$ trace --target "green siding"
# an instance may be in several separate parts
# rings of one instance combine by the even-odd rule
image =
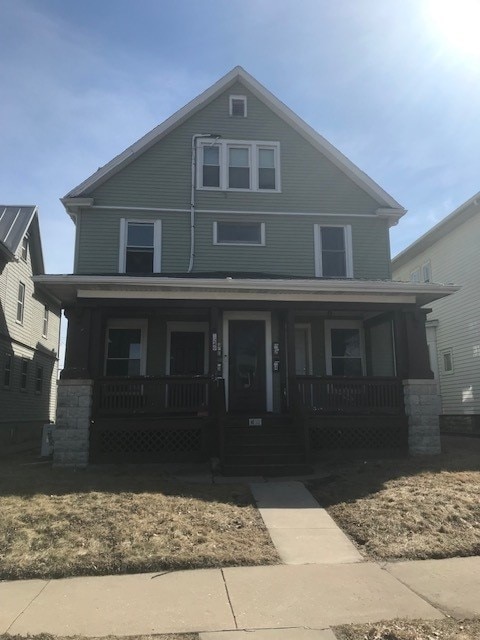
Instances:
[[[194,272],[217,271],[235,271],[256,272],[311,277],[315,275],[314,256],[314,224],[352,224],[352,234],[354,277],[368,279],[389,278],[388,225],[385,220],[370,218],[353,219],[342,216],[335,217],[270,215],[239,215],[224,213],[215,214],[196,213],[196,240]],[[135,218],[134,212],[102,211],[82,211],[78,232],[82,248],[76,269],[78,273],[118,273],[120,233],[120,222],[122,218]],[[185,273],[188,267],[190,247],[190,218],[188,213],[142,213],[141,220],[162,220],[162,273]],[[213,222],[240,219],[265,223],[266,246],[213,245]]]
[[[374,213],[379,204],[262,102],[238,83],[194,115],[91,193],[97,205],[106,205],[175,208],[188,208],[190,203],[191,140],[194,133],[218,133],[225,139],[280,141],[281,147],[282,194],[197,191],[197,206],[201,208],[281,211],[305,211],[354,214],[361,213]],[[228,104],[229,94],[247,94],[248,104],[248,118],[235,118],[228,115]]]

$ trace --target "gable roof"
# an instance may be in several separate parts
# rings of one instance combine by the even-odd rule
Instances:
[[[460,225],[467,221],[480,212],[480,192],[478,192],[442,220],[392,259],[392,268],[399,268],[449,233]]]
[[[157,142],[216,97],[235,83],[239,81],[274,112],[285,121],[378,202],[380,206],[395,213],[399,217],[405,213],[405,209],[376,183],[322,136],[311,127],[241,67],[237,66],[219,80],[213,85],[121,153],[68,193],[62,200],[66,206],[68,199],[85,196]],[[388,214],[388,211],[382,209],[381,214]]]
[[[44,274],[44,264],[42,251],[37,207],[33,205],[0,205],[0,250],[6,257],[9,262],[16,259],[24,237],[26,233],[30,233],[30,243],[32,259],[32,265],[36,274]]]

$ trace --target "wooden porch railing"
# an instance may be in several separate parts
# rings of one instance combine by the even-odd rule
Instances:
[[[397,378],[369,377],[348,378],[340,377],[332,377],[298,376],[297,381],[300,399],[307,413],[316,415],[321,414],[352,414],[399,415],[404,414],[403,391],[401,380]]]
[[[94,400],[93,411],[95,416],[128,416],[134,415],[156,416],[176,414],[190,414],[207,413],[209,409],[211,380],[205,376],[182,376],[168,377],[113,377],[97,379],[94,384]]]

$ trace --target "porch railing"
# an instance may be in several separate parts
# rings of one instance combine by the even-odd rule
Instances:
[[[209,409],[210,391],[210,379],[205,376],[157,377],[150,377],[106,378],[96,380],[94,384],[94,415],[99,416],[128,416],[133,414],[137,415],[154,416],[176,414],[192,414],[207,413]]]
[[[297,376],[297,381],[300,398],[306,412],[314,415],[323,414],[335,415],[340,414],[357,414],[400,415],[404,413],[403,396],[403,390],[401,380],[397,378],[369,377],[350,378],[338,377]]]

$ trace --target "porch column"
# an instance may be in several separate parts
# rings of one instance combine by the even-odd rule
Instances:
[[[296,411],[299,407],[299,396],[296,381],[296,365],[295,342],[295,320],[293,310],[288,310],[286,314],[286,344],[287,366],[288,396],[289,406],[290,410]]]
[[[437,386],[433,379],[433,374],[430,368],[425,326],[425,310],[417,308],[396,315],[395,322],[395,328],[397,363],[397,373],[403,380],[405,411],[408,418],[409,430],[409,450],[411,454],[435,454],[440,453],[439,415],[441,406]]]
[[[83,467],[88,463],[90,422],[91,416],[93,384],[89,365],[91,312],[88,308],[77,307],[65,310],[68,321],[65,367],[62,373],[58,385],[56,423],[54,437],[54,451],[53,462],[55,466],[64,466]]]

